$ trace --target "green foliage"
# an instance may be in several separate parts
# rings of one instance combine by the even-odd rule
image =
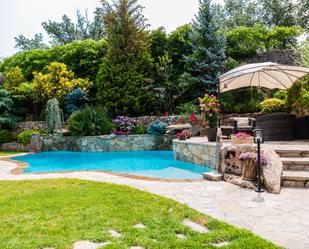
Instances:
[[[34,77],[32,84],[33,84],[33,90],[35,93],[36,101],[41,102],[39,101],[55,98],[59,99],[60,103],[64,102],[67,95],[72,91],[77,88],[79,88],[84,91],[88,91],[93,84],[88,79],[76,78],[74,72],[67,69],[67,67],[64,63],[54,62],[46,67],[46,73],[36,72],[33,73]]]
[[[285,100],[287,99],[287,94],[288,94],[287,90],[280,90],[276,92],[275,92],[273,96],[273,97],[278,99]]]
[[[299,115],[308,115],[309,113],[309,75],[308,75],[303,78],[296,81],[288,91],[287,104],[290,109],[295,113]]]
[[[35,34],[35,35],[33,39],[29,39],[22,35],[18,35],[20,36],[14,38],[15,40],[15,48],[17,48],[24,51],[28,50],[41,49],[46,49],[47,47],[48,46],[44,44],[43,40],[43,36],[40,32],[39,34]]]
[[[258,112],[261,110],[260,106],[260,102],[263,97],[264,93],[263,92],[259,92],[258,89],[254,88],[250,89],[251,88],[247,89],[243,89],[239,91],[236,91],[224,93],[220,94],[220,101],[222,108],[222,113],[251,113]]]
[[[152,73],[152,61],[150,51],[150,44],[145,30],[147,26],[145,22],[145,18],[142,14],[142,7],[136,3],[136,0],[117,0],[111,5],[106,1],[101,1],[105,7],[104,12],[104,21],[107,34],[107,38],[108,52],[105,58],[98,74],[97,81],[98,90],[97,95],[99,103],[105,106],[112,115],[120,115],[135,116],[145,114],[149,114],[152,110],[154,98],[150,91],[151,86],[149,77]]]
[[[268,98],[270,99],[266,99],[260,103],[262,109],[261,113],[265,114],[269,114],[277,112],[284,112],[287,110],[286,107],[286,101],[280,99],[274,98]]]
[[[21,70],[28,81],[32,80],[34,71],[42,72],[46,66],[55,61],[63,63],[67,65],[69,70],[71,70],[75,73],[77,77],[88,78],[94,80],[99,69],[99,66],[102,62],[102,58],[106,53],[106,42],[103,40],[98,41],[88,40],[83,41],[78,41],[62,46],[54,46],[45,50],[39,50],[39,49],[21,52],[5,59],[0,65],[0,72],[5,73],[18,66]]]
[[[93,107],[87,106],[81,111],[76,112],[71,115],[68,121],[70,133],[74,136],[89,136],[104,135],[110,133],[115,127],[107,113],[105,109],[101,107]]]
[[[22,84],[27,82],[27,80],[24,76],[21,70],[17,65],[16,67],[10,68],[4,75],[5,81],[4,79],[3,88],[5,89],[11,92],[11,93],[15,93],[19,92],[18,89],[18,87]]]
[[[197,106],[195,102],[193,101],[189,102],[187,102],[179,105],[177,108],[177,113],[183,115],[188,115],[194,113],[196,110],[197,112]]]
[[[28,131],[24,131],[18,134],[18,142],[21,144],[26,145],[30,143],[33,135],[39,135],[43,136],[47,134],[43,131],[37,130],[26,130]]]
[[[191,75],[194,82],[195,95],[201,95],[206,92],[211,93],[217,93],[217,79],[223,66],[225,58],[224,50],[225,44],[224,38],[222,36],[219,32],[214,22],[211,7],[211,0],[201,0],[198,14],[197,14],[192,26],[192,32],[190,36],[190,43],[192,47],[193,53],[191,56],[187,57],[187,65],[188,71]]]
[[[227,32],[227,54],[231,57],[238,60],[243,59],[249,58],[255,55],[259,51],[263,51],[267,50],[288,48],[290,46],[296,46],[296,38],[303,32],[300,28],[296,26],[290,27],[283,27],[277,26],[270,29],[266,26],[259,25],[255,25],[251,27],[240,26]]]
[[[153,135],[157,136],[164,135],[166,133],[167,125],[167,124],[159,120],[156,120],[152,122],[148,125],[147,132],[149,135]]]
[[[302,45],[300,49],[301,59],[302,64],[304,67],[308,67],[309,69],[309,40],[307,41]]]
[[[143,125],[138,125],[134,127],[132,131],[132,134],[147,134],[147,127]]]
[[[12,132],[11,132],[7,130],[0,130],[0,144],[7,143],[11,142],[13,140],[13,136]]]
[[[13,102],[11,94],[7,91],[3,89],[0,88],[0,129],[10,129],[15,127],[16,125],[17,118],[12,114],[13,110]]]
[[[60,109],[58,100],[55,98],[53,99],[52,99],[47,102],[46,111],[46,120],[48,133],[51,134],[56,132],[60,132],[62,128],[63,116],[62,110]]]

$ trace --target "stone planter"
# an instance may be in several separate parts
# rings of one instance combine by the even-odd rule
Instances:
[[[253,159],[246,159],[241,162],[243,162],[242,167],[242,178],[245,180],[251,181],[255,181],[257,178],[256,165],[256,161]]]
[[[217,128],[207,128],[206,130],[206,134],[209,142],[215,142],[217,137]]]
[[[254,142],[254,138],[252,137],[236,137],[235,135],[231,135],[231,143],[234,144],[253,144]]]

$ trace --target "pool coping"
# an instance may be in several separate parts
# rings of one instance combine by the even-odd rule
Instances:
[[[168,182],[175,183],[180,182],[178,183],[189,182],[203,182],[207,180],[205,179],[175,179],[155,178],[135,175],[124,173],[116,173],[111,171],[105,170],[81,170],[83,171],[76,170],[66,171],[56,172],[58,171],[52,172],[39,172],[25,173],[24,170],[29,167],[29,164],[21,161],[11,159],[11,157],[21,156],[26,155],[33,154],[37,154],[34,152],[28,152],[30,153],[25,153],[8,156],[0,157],[0,160],[10,162],[16,164],[17,167],[11,170],[10,173],[14,175],[27,175],[31,174],[38,175],[61,174],[79,172],[91,172],[104,173],[109,174],[115,176],[124,177],[137,180],[142,180],[156,182]]]

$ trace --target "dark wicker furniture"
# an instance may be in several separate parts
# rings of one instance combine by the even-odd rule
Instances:
[[[294,139],[294,128],[296,117],[295,115],[289,114],[280,113],[278,114],[271,114],[258,117],[256,121],[256,126],[264,131],[264,140],[267,141],[290,141]]]
[[[231,119],[230,117],[230,122],[233,127],[234,127],[234,134],[240,132],[245,132],[245,133],[253,135],[253,130],[255,129],[256,125],[256,121],[254,118],[244,117],[232,117]]]

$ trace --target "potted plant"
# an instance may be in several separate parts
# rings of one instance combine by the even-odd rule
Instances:
[[[206,130],[206,134],[208,138],[209,141],[216,141],[217,133],[217,131],[218,119],[220,115],[221,107],[219,102],[215,95],[211,95],[205,94],[203,98],[199,98],[200,106],[201,113],[207,123],[208,127]]]
[[[240,132],[234,135],[231,135],[231,143],[234,144],[252,144],[254,143],[254,139],[253,136],[250,135],[244,132]]]

